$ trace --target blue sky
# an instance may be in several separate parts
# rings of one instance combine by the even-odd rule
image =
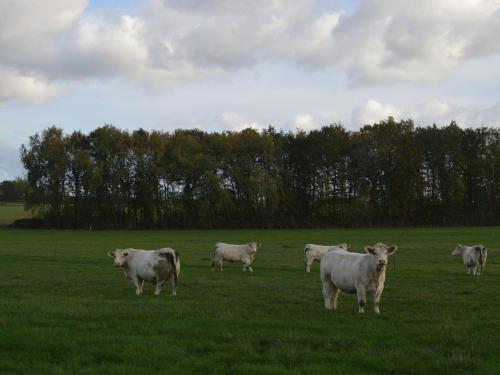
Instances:
[[[500,2],[496,0],[424,0],[417,2],[389,0],[330,1],[300,0],[289,1],[167,0],[106,1],[55,0],[44,4],[34,1],[0,3],[0,14],[4,14],[4,22],[0,22],[0,180],[23,175],[18,150],[28,137],[50,125],[59,126],[69,133],[74,130],[89,131],[106,123],[125,129],[153,129],[198,128],[210,131],[241,129],[248,126],[259,129],[271,124],[283,130],[310,130],[335,122],[352,129],[393,116],[397,118],[411,118],[421,125],[446,124],[455,119],[461,126],[500,126],[500,41]]]

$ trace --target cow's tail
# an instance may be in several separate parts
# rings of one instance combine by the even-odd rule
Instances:
[[[211,268],[214,269],[216,265],[216,255],[217,245],[215,245],[214,248],[213,257],[211,263]]]
[[[163,252],[159,254],[164,257],[165,257],[167,261],[171,267],[173,271],[172,274],[174,278],[174,282],[175,286],[177,286],[179,273],[180,271],[180,258],[177,252],[175,250],[174,253],[170,252]]]
[[[308,264],[307,253],[310,249],[309,245],[306,245],[304,248],[304,266],[307,271]]]
[[[479,263],[482,267],[484,263],[484,261],[486,250],[483,246],[477,246],[476,245],[475,250],[479,258]]]
[[[177,274],[177,278],[179,277],[181,265],[180,262],[180,254],[175,250],[174,249],[175,265],[175,269]]]
[[[310,249],[309,245],[306,245],[304,248],[304,255],[306,255],[306,254]]]

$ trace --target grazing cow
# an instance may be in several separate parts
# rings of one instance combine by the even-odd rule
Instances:
[[[224,243],[216,243],[214,248],[214,252],[213,259],[211,265],[212,269],[216,267],[223,271],[222,265],[224,260],[231,262],[239,261],[243,263],[243,272],[248,268],[250,272],[253,272],[251,265],[254,259],[257,249],[260,245],[255,242],[251,242],[243,245],[228,244]]]
[[[327,252],[323,257],[320,264],[320,273],[323,286],[323,292],[325,308],[336,310],[338,294],[341,290],[348,293],[357,293],[358,308],[359,313],[364,313],[364,308],[366,300],[366,292],[372,293],[373,299],[374,312],[379,314],[379,304],[381,295],[383,291],[385,279],[385,272],[388,261],[388,255],[394,254],[397,250],[397,246],[388,246],[380,242],[373,246],[365,246],[365,250],[366,254],[355,253],[344,250],[339,250]]]
[[[483,271],[484,267],[486,263],[487,255],[487,249],[482,245],[468,246],[464,246],[460,244],[453,250],[452,255],[457,256],[463,256],[463,261],[467,269],[468,275],[472,271],[473,275],[479,276]]]
[[[306,244],[304,248],[304,257],[305,271],[310,272],[311,265],[315,261],[320,262],[321,258],[329,251],[340,249],[346,250],[350,248],[350,245],[346,243],[342,243],[338,245],[333,245],[327,246],[312,244]]]
[[[160,295],[164,282],[170,279],[172,288],[172,294],[176,296],[176,288],[180,271],[180,257],[177,251],[169,248],[164,248],[157,250],[142,250],[130,249],[118,249],[107,253],[107,255],[114,258],[114,267],[120,267],[124,270],[125,276],[133,282],[136,288],[136,295],[142,294],[144,281],[151,282],[156,285],[155,295]]]

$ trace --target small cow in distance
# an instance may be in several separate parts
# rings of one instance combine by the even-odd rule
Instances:
[[[163,285],[166,281],[171,280],[172,294],[176,296],[176,288],[180,271],[180,257],[177,251],[169,248],[164,248],[157,250],[141,250],[128,248],[130,249],[117,249],[106,254],[114,259],[114,266],[124,269],[125,276],[133,282],[136,288],[136,295],[142,294],[144,281],[150,282],[156,285],[155,295],[160,295]]]
[[[337,245],[330,245],[328,246],[312,244],[306,244],[304,248],[304,263],[306,272],[310,272],[311,265],[315,261],[320,262],[321,258],[329,251],[340,249],[347,250],[352,246],[346,243],[342,243]]]
[[[472,270],[473,275],[478,276],[483,272],[484,267],[486,263],[487,255],[487,249],[482,245],[468,246],[464,246],[460,244],[453,250],[452,255],[457,256],[462,256],[465,267],[466,266],[468,275]]]
[[[216,243],[214,249],[213,259],[211,263],[211,269],[218,268],[223,271],[222,265],[224,260],[231,262],[243,262],[243,272],[248,268],[250,272],[253,272],[252,266],[251,266],[258,248],[259,244],[255,242],[250,242],[250,243],[241,245],[221,243]]]
[[[397,250],[397,246],[388,246],[380,242],[373,246],[365,246],[365,250],[366,254],[355,253],[344,250],[339,250],[327,252],[323,257],[320,264],[320,273],[323,286],[323,293],[325,308],[336,310],[337,306],[337,299],[340,291],[351,293],[357,293],[358,309],[359,313],[364,313],[364,308],[366,301],[366,292],[373,294],[373,305],[375,313],[379,313],[379,304],[381,295],[384,287],[386,267],[388,263],[388,255],[394,254]]]

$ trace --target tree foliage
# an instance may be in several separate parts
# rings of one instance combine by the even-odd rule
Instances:
[[[20,202],[24,201],[25,186],[25,182],[22,178],[18,178],[14,180],[5,180],[0,183],[0,202]]]
[[[30,208],[39,208],[45,222],[52,227],[141,228],[184,228],[349,226],[491,224],[500,224],[500,131],[496,128],[461,129],[453,122],[445,127],[415,127],[411,120],[396,121],[391,119],[351,132],[339,125],[332,125],[308,132],[277,132],[272,126],[261,132],[249,129],[238,132],[209,133],[198,130],[177,130],[171,133],[139,129],[130,133],[108,125],[96,129],[87,135],[80,132],[64,135],[61,129],[50,127],[31,137],[21,150],[22,158],[27,174],[26,205]]]

